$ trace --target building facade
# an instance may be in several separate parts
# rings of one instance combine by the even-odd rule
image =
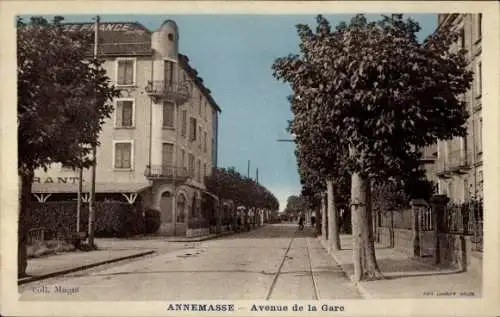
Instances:
[[[481,198],[483,194],[483,177],[482,164],[483,160],[482,131],[482,116],[481,112],[482,104],[482,72],[481,53],[482,21],[481,14],[438,14],[438,28],[450,28],[458,31],[461,36],[453,49],[467,49],[468,69],[473,72],[473,81],[471,87],[461,98],[465,99],[468,112],[470,116],[467,122],[467,136],[459,137],[446,141],[440,141],[435,145],[437,157],[434,164],[426,164],[429,171],[437,176],[438,192],[449,197],[452,203],[461,203],[473,198]]]
[[[203,177],[210,175],[213,167],[217,167],[218,131],[218,121],[220,109],[196,72],[190,65],[188,57],[179,53],[179,31],[175,21],[167,20],[153,33],[138,23],[101,23],[99,27],[98,57],[105,59],[104,67],[112,82],[122,91],[121,97],[113,100],[114,111],[111,117],[103,126],[99,139],[100,145],[97,150],[96,185],[96,200],[107,199],[121,200],[133,204],[140,203],[144,209],[160,210],[162,223],[158,233],[169,235],[185,235],[187,220],[201,217],[201,200],[206,190]],[[66,199],[75,199],[78,188],[79,172],[59,165],[54,165],[47,171],[37,170],[32,188],[34,194],[39,201]],[[91,170],[83,170],[83,199],[87,201],[90,188]],[[65,24],[68,30],[94,29],[95,25],[91,23]]]

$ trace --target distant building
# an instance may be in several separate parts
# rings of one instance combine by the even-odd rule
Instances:
[[[195,70],[190,66],[188,57],[179,53],[179,32],[175,21],[167,20],[153,33],[138,23],[101,23],[99,35],[99,55],[106,60],[104,66],[113,83],[122,90],[122,96],[114,100],[115,111],[105,124],[99,138],[101,145],[97,151],[96,200],[115,199],[160,210],[162,223],[160,233],[168,235],[185,235],[187,219],[200,217],[202,196],[205,190],[204,179],[217,165],[218,133],[218,118],[221,111]],[[39,201],[67,199],[76,199],[79,172],[58,164],[51,167],[47,172],[37,169],[32,190]],[[88,199],[91,178],[90,170],[83,170],[84,199]],[[90,23],[65,24],[66,29],[94,29],[94,24]]]
[[[453,49],[465,48],[468,52],[469,68],[473,73],[474,77],[471,89],[462,96],[466,101],[467,107],[470,117],[467,122],[467,137],[458,137],[448,141],[439,141],[435,146],[436,153],[435,162],[426,164],[428,175],[435,173],[436,178],[430,175],[431,179],[437,180],[439,194],[444,194],[448,196],[451,202],[460,203],[469,200],[470,198],[483,196],[483,170],[482,166],[483,160],[482,131],[482,69],[481,54],[482,24],[481,14],[438,14],[438,28],[451,28],[459,31],[461,36]],[[429,152],[433,150],[425,149]]]

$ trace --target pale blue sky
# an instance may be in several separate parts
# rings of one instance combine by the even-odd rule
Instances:
[[[291,138],[286,133],[287,121],[292,115],[286,98],[291,92],[287,85],[279,83],[272,77],[271,66],[275,58],[287,55],[298,51],[298,39],[295,29],[296,23],[304,23],[315,27],[315,15],[162,15],[101,15],[101,22],[123,21],[137,21],[151,30],[155,30],[167,19],[173,19],[178,25],[180,34],[179,51],[189,57],[191,65],[196,68],[222,110],[219,140],[219,167],[235,166],[242,174],[247,174],[247,161],[251,159],[251,175],[255,178],[255,168],[259,167],[259,181],[274,193],[280,202],[280,210],[284,209],[288,195],[300,193],[300,185],[294,153],[294,143],[276,142],[277,138]],[[422,27],[419,36],[421,40],[434,31],[437,23],[437,14],[410,14]],[[90,22],[93,15],[64,15],[66,22]],[[351,15],[325,15],[332,25],[350,19]],[[366,15],[370,19],[377,19],[379,15]]]

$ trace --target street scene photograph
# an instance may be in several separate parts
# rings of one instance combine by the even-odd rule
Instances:
[[[17,287],[19,302],[177,301],[180,305],[165,305],[165,311],[232,312],[231,301],[248,300],[269,301],[269,306],[249,305],[249,311],[286,312],[286,306],[272,305],[281,301],[319,301],[315,308],[321,314],[344,312],[343,300],[404,299],[481,299],[483,295],[484,214],[483,209],[484,108],[482,42],[485,30],[482,13],[397,13],[237,14],[170,14],[167,10],[153,14],[24,14],[15,16],[17,68],[17,156],[18,194],[17,239]],[[202,300],[218,300],[212,305],[198,305]]]

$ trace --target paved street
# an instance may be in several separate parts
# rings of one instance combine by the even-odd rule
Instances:
[[[314,236],[311,227],[302,232],[297,232],[297,224],[277,224],[267,226],[248,232],[202,242],[178,244],[179,248],[158,248],[156,254],[136,259],[100,267],[52,279],[20,286],[21,300],[109,300],[152,300],[219,299],[239,300],[258,299],[284,300],[301,299],[306,300],[344,298],[348,299],[361,298],[356,289],[345,276],[341,269],[326,252]]]

